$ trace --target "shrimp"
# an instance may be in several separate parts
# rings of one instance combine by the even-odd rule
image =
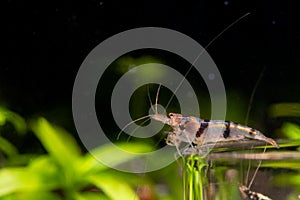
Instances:
[[[213,144],[217,142],[222,142],[237,141],[247,139],[251,139],[263,141],[272,145],[277,148],[280,146],[272,139],[267,137],[261,132],[250,127],[244,126],[233,122],[220,120],[206,120],[191,116],[184,116],[180,114],[170,113],[169,118],[166,116],[161,114],[157,114],[150,116],[153,119],[159,121],[172,127],[172,132],[169,132],[166,142],[169,145],[178,147],[182,142],[187,143],[191,145],[193,144],[197,145],[197,149],[201,149],[201,147],[209,144]]]

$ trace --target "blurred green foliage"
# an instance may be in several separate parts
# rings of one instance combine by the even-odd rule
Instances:
[[[138,154],[125,157],[120,157],[110,145],[104,145],[92,150],[92,154],[88,153],[84,154],[74,138],[66,131],[61,127],[51,124],[44,117],[29,121],[28,125],[22,117],[6,109],[2,109],[0,114],[2,118],[2,126],[8,122],[13,124],[21,134],[31,130],[39,140],[47,153],[38,155],[36,154],[20,154],[15,146],[10,142],[2,137],[3,144],[6,144],[0,152],[5,153],[4,157],[0,157],[0,163],[3,167],[0,171],[0,199],[7,200],[39,199],[52,200],[60,199],[81,200],[105,199],[109,200],[136,199],[155,199],[170,200],[177,196],[182,195],[180,179],[178,174],[178,165],[175,163],[160,171],[150,173],[150,175],[145,174],[141,176],[137,174],[132,174],[121,172],[111,169],[99,162],[96,158],[110,157],[111,164],[116,165],[125,163],[139,156]],[[144,143],[130,142],[116,144],[121,148],[127,151],[134,152],[148,152],[154,149],[153,147]],[[7,160],[12,157],[18,159],[21,157],[26,157],[22,165],[18,164],[12,165],[5,165]]]
[[[15,129],[18,133],[23,134],[26,132],[27,128],[27,126],[24,119],[17,114],[4,108],[5,107],[0,107],[0,127],[6,125],[4,124],[9,123],[13,125]],[[0,133],[0,152],[2,152],[7,156],[11,157],[18,154],[18,152],[17,148],[6,139],[3,137],[1,137],[1,131]]]
[[[288,121],[292,118],[299,117],[300,115],[300,104],[298,103],[276,103],[278,104],[274,104],[269,107],[269,116],[275,118],[281,118],[285,119],[281,126],[279,130],[277,130],[279,136],[280,134],[281,138],[286,138],[289,140],[284,142],[281,146],[284,147],[289,147],[294,146],[298,147],[297,150],[300,151],[300,126],[294,123]]]
[[[123,74],[130,70],[134,70],[134,66],[135,67],[147,64],[147,65],[152,64],[156,64],[163,63],[162,60],[157,59],[156,57],[148,56],[143,56],[136,58],[134,58],[130,56],[125,56],[115,62],[118,67],[116,67],[116,73],[124,75]],[[143,70],[139,75],[143,77],[152,77],[153,80],[161,78],[165,76],[167,76],[168,75],[163,72],[165,71],[155,71],[155,73],[154,74],[152,70],[146,69],[148,70]]]
[[[269,108],[269,115],[272,117],[300,117],[300,103],[278,103],[271,105]]]
[[[83,155],[80,148],[72,136],[63,129],[53,125],[43,118],[38,119],[30,122],[30,128],[38,138],[48,153],[46,154],[37,156],[29,161],[27,165],[23,166],[6,167],[0,170],[0,199],[77,199],[81,200],[86,199],[138,199],[137,195],[134,189],[138,185],[133,185],[138,182],[142,182],[146,183],[146,181],[138,181],[139,177],[129,174],[117,173],[98,162],[94,157],[89,154]],[[2,108],[1,117],[2,121],[8,121],[15,125],[18,131],[25,132],[26,122],[19,116]],[[17,154],[16,148],[9,142],[2,138],[4,153],[8,156],[12,156]],[[145,145],[127,143],[121,145],[126,149],[135,149],[135,151],[146,151],[150,149]],[[105,146],[95,149],[93,153],[98,156],[103,156],[103,152],[109,153],[109,149]],[[129,157],[120,157],[116,156],[114,160],[115,165],[133,159]],[[128,181],[128,179],[136,181]]]

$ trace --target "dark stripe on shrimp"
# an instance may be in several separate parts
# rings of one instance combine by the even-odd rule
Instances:
[[[225,129],[223,133],[223,137],[226,138],[228,138],[230,135],[230,122],[229,121],[225,121]]]
[[[252,128],[250,128],[249,134],[252,135],[256,134],[256,130]]]
[[[202,135],[209,125],[209,121],[205,121],[200,123],[200,127],[196,133],[196,138],[200,137]]]
[[[270,198],[260,193],[255,192],[250,190],[251,189],[246,188],[242,191],[245,193],[249,200],[271,200]]]

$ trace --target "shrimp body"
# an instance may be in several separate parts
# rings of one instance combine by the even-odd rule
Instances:
[[[265,136],[259,131],[249,127],[238,124],[233,122],[220,120],[204,120],[196,117],[190,116],[184,116],[180,114],[170,113],[168,117],[160,114],[152,115],[151,118],[171,126],[173,130],[168,135],[167,139],[167,144],[178,147],[182,142],[196,145],[199,150],[203,145],[212,144],[217,142],[221,142],[236,141],[246,139],[246,138],[258,140],[266,142],[278,148],[279,148],[278,144],[272,139]]]

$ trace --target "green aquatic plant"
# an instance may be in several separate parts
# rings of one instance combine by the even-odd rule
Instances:
[[[281,160],[277,160],[264,164],[265,167],[272,167],[270,168],[289,170],[284,173],[276,174],[274,178],[274,182],[279,186],[284,187],[288,187],[292,192],[285,198],[289,200],[292,199],[296,199],[300,194],[300,151],[300,126],[296,124],[288,122],[284,122],[280,128],[280,132],[289,139],[286,143],[281,146],[286,147],[298,147],[293,151],[288,151],[282,152],[282,155],[279,155],[283,158]],[[279,110],[277,114],[281,116],[283,115],[285,116],[300,117],[300,104],[280,104],[275,106],[277,110]],[[284,158],[289,155],[289,158]]]
[[[223,161],[217,161],[217,163],[208,156],[208,157],[199,156],[198,154],[192,154],[183,158],[182,157],[183,167],[184,196],[184,199],[189,200],[193,199],[198,200],[211,199],[222,200],[230,198],[237,199],[240,197],[236,177],[232,177],[228,178],[225,174],[232,170],[231,166],[224,165]],[[227,179],[231,179],[230,181]]]
[[[294,144],[295,146],[299,146],[297,149],[299,152],[300,150],[300,130],[300,126],[296,124],[288,122],[285,122],[280,129],[283,134],[290,140],[286,145],[290,145]]]
[[[190,199],[196,200],[200,200],[204,199],[204,188],[203,190],[204,184],[207,184],[207,178],[205,175],[205,170],[207,166],[206,159],[195,154],[192,154],[192,155],[182,158],[184,166],[183,167],[183,172],[184,180],[183,178],[184,184],[184,198],[187,200],[192,200]]]
[[[62,199],[82,200],[87,199],[125,199],[139,199],[134,189],[137,183],[141,183],[146,180],[138,180],[138,177],[131,174],[121,173],[111,169],[97,161],[90,153],[83,155],[80,148],[73,137],[62,128],[52,125],[45,118],[40,118],[32,122],[30,126],[33,131],[40,141],[48,154],[40,155],[30,161],[27,166],[17,167],[5,167],[0,170],[0,199],[47,199],[51,200]],[[93,154],[100,158],[108,153],[114,158],[111,162],[116,165],[127,162],[135,157],[118,157],[112,148],[104,145],[93,150]],[[124,149],[129,151],[133,149],[136,152],[143,152],[151,150],[149,146],[135,143],[118,144]]]
[[[278,103],[271,105],[269,108],[269,115],[272,117],[300,117],[300,103]]]
[[[286,199],[290,200],[291,199],[295,199],[299,198],[300,192],[300,178],[299,171],[297,172],[280,174],[278,175],[274,178],[274,182],[279,186],[286,187],[290,190],[292,191],[287,197]]]
[[[7,124],[12,124],[15,129],[17,133],[22,134],[26,133],[27,127],[25,120],[22,117],[15,113],[3,107],[0,107],[0,152],[4,153],[6,156],[11,157],[12,157],[18,154],[18,150],[13,144],[3,137],[1,137],[2,132],[6,131],[4,127]]]
[[[282,135],[280,136],[289,139],[285,141],[284,142],[281,146],[284,147],[289,147],[298,146],[297,150],[299,151],[300,149],[300,126],[294,123],[290,122],[291,118],[293,118],[300,117],[300,104],[298,103],[277,103],[272,105],[269,108],[269,116],[275,118],[287,118],[283,123],[281,127],[277,131],[277,132]]]

